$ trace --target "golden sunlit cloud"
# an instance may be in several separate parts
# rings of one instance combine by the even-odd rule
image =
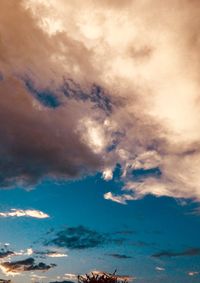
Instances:
[[[10,211],[6,212],[0,212],[0,217],[29,217],[41,219],[47,218],[51,217],[49,215],[41,211],[28,209],[29,210],[15,209],[11,209]]]
[[[177,1],[164,2],[148,0],[142,1],[93,1],[89,0],[83,1],[48,0],[8,1],[2,0],[1,5],[1,72],[0,91],[5,94],[2,99],[0,113],[2,120],[8,121],[1,129],[2,162],[7,162],[6,170],[2,174],[1,187],[9,187],[19,184],[23,186],[32,186],[47,176],[53,178],[72,178],[100,171],[105,180],[111,180],[116,163],[121,166],[121,180],[124,184],[122,196],[114,196],[111,191],[105,194],[105,198],[122,203],[140,198],[148,194],[200,200],[200,146],[199,105],[200,101],[199,90],[199,30],[200,24],[198,13],[200,5],[198,1]],[[14,114],[10,117],[6,109]],[[18,166],[19,158],[23,166]]]

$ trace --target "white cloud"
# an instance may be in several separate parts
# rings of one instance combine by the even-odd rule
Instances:
[[[22,274],[21,273],[20,271],[16,272],[11,270],[10,271],[5,267],[1,264],[0,265],[0,269],[5,276],[12,276],[14,277]]]
[[[155,269],[158,271],[165,271],[165,268],[157,266]]]
[[[112,194],[114,193],[109,192],[104,194],[104,198],[107,200],[110,200],[121,204],[125,204],[123,205],[127,204],[127,200],[128,201],[136,199],[132,196],[128,194],[116,195]]]
[[[77,275],[72,273],[67,273],[65,274],[61,276],[62,275],[56,276],[56,280],[55,281],[59,280],[60,281],[66,281],[64,280],[69,281],[73,281],[77,282]]]
[[[49,257],[54,258],[67,257],[68,255],[64,253],[61,253],[53,252],[51,253],[47,253],[46,256]]]
[[[48,277],[43,275],[39,275],[32,273],[34,274],[32,274],[29,276],[33,279],[41,280],[46,278]]]
[[[51,217],[47,214],[41,211],[28,209],[29,210],[15,209],[11,209],[10,211],[6,212],[0,212],[0,217],[29,217],[41,219],[46,218],[48,218]]]
[[[113,177],[113,173],[111,168],[106,168],[103,172],[102,174],[103,178],[103,179],[107,181],[112,179]]]
[[[199,274],[200,273],[195,271],[192,271],[188,272],[189,277],[190,276],[194,276]]]

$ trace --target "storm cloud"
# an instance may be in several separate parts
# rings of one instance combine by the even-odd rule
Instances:
[[[101,171],[106,181],[112,179],[116,164],[120,164],[121,171],[120,178],[123,184],[121,195],[114,195],[112,191],[105,194],[104,198],[124,204],[131,200],[139,199],[148,194],[200,200],[200,166],[199,90],[199,32],[200,22],[198,13],[200,6],[199,1],[172,1],[164,2],[148,0],[142,1],[77,1],[2,0],[0,4],[0,117],[1,121],[0,132],[0,187],[31,186],[46,178],[62,179],[77,178]]]

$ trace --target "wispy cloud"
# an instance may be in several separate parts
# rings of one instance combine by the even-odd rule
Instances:
[[[112,253],[110,254],[106,254],[109,256],[119,259],[130,259],[133,257],[131,256],[123,254],[113,253]]]
[[[165,268],[157,266],[156,266],[155,270],[160,271],[165,271]]]
[[[162,251],[154,254],[151,256],[159,258],[164,257],[173,257],[190,256],[199,256],[200,254],[200,248],[192,248],[182,251],[178,252],[174,251]]]
[[[15,209],[11,209],[10,211],[4,212],[0,212],[0,217],[29,217],[41,219],[47,218],[51,217],[49,215],[41,211],[37,210],[27,209],[29,210]]]
[[[188,212],[186,212],[186,215],[193,215],[200,216],[200,207],[197,207]]]
[[[111,201],[126,205],[128,203],[126,202],[132,200],[136,199],[132,196],[128,194],[116,195],[115,195],[111,192],[106,193],[104,194],[104,198],[107,200],[111,200]]]
[[[42,257],[58,258],[66,257],[69,256],[65,253],[59,252],[60,251],[49,250],[45,251],[41,251],[35,250],[37,251],[33,251],[33,254],[38,255]]]

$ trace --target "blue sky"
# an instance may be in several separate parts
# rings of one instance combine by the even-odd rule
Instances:
[[[103,194],[112,188],[119,186],[112,181],[106,182],[98,174],[78,181],[58,182],[46,181],[30,191],[21,189],[5,190],[0,192],[1,198],[1,211],[8,211],[13,208],[41,210],[51,216],[46,219],[36,219],[28,217],[13,217],[0,219],[1,238],[2,248],[4,243],[10,243],[9,250],[18,251],[31,248],[35,251],[58,250],[69,257],[57,258],[39,257],[35,255],[37,261],[42,260],[48,263],[54,263],[58,265],[45,273],[38,271],[33,273],[47,277],[45,283],[59,276],[64,279],[64,274],[82,274],[95,270],[101,270],[113,273],[116,268],[119,274],[136,277],[135,282],[172,282],[198,282],[199,275],[188,276],[189,272],[199,272],[199,250],[192,255],[187,255],[188,249],[199,249],[200,243],[199,216],[190,214],[194,211],[194,204],[183,204],[171,198],[156,198],[150,195],[141,200],[130,202],[126,205],[113,202],[103,199]],[[60,248],[53,245],[45,246],[45,241],[49,241],[54,238],[57,232],[62,231],[70,227],[80,229],[80,225],[105,236],[108,240],[96,247],[74,248],[66,246]],[[28,274],[14,276],[14,282],[26,282]],[[172,253],[172,256],[158,256],[161,252]],[[187,251],[184,255],[173,255],[173,253],[181,253]],[[15,256],[14,260],[20,260],[21,256]]]

